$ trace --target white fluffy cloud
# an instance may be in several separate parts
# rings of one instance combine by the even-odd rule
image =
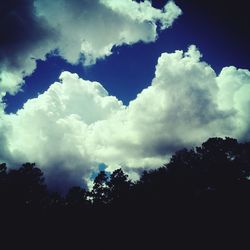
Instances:
[[[36,69],[36,59],[46,60],[47,53],[56,52],[70,63],[74,64],[81,61],[86,65],[95,63],[97,59],[103,58],[111,54],[113,46],[120,46],[123,44],[133,44],[139,41],[148,42],[156,41],[157,35],[157,28],[158,22],[161,29],[165,29],[172,25],[173,21],[181,14],[181,10],[172,2],[167,3],[163,10],[156,9],[152,7],[150,2],[146,0],[140,3],[130,0],[118,0],[114,1],[100,0],[74,0],[70,1],[66,0],[36,0],[28,1],[20,4],[20,1],[15,0],[17,4],[0,3],[0,8],[6,9],[0,25],[0,28],[4,30],[3,36],[6,37],[0,45],[0,98],[8,92],[14,94],[18,91],[24,82],[23,78],[31,74]],[[9,25],[12,31],[6,30]]]
[[[223,68],[218,76],[208,64],[200,60],[202,56],[195,46],[190,46],[187,52],[178,50],[173,53],[164,53],[159,57],[154,78],[151,85],[138,94],[137,98],[125,106],[117,98],[110,96],[100,83],[83,80],[76,75],[68,72],[63,72],[60,77],[61,81],[52,84],[48,90],[34,99],[30,100],[15,114],[3,115],[1,123],[4,127],[1,131],[6,132],[0,138],[3,146],[0,152],[0,159],[15,162],[34,161],[38,163],[48,175],[54,171],[66,172],[69,178],[80,181],[81,177],[88,179],[92,171],[97,171],[99,163],[105,163],[110,171],[120,166],[124,167],[125,171],[132,174],[143,168],[157,167],[166,162],[171,154],[182,147],[194,146],[213,136],[229,136],[241,139],[250,139],[250,117],[249,113],[250,99],[250,71],[229,67]],[[63,180],[67,179],[64,175]]]
[[[61,38],[58,46],[59,52],[65,59],[71,63],[76,63],[79,59],[80,54],[84,54],[84,65],[93,64],[98,59],[109,55],[112,53],[111,49],[115,46],[119,46],[123,44],[132,44],[139,41],[148,42],[156,41],[157,35],[157,22],[160,22],[160,28],[165,29],[172,25],[173,21],[181,14],[181,10],[172,2],[167,3],[163,10],[156,9],[152,7],[149,1],[138,3],[131,0],[121,0],[111,1],[107,0],[95,1],[85,1],[81,2],[75,0],[70,2],[64,0],[56,1],[51,7],[51,1],[41,1],[37,3],[39,13],[48,20],[52,27],[59,30]]]
[[[98,165],[87,148],[86,139],[91,130],[91,126],[100,120],[108,119],[116,114],[117,110],[122,110],[124,105],[114,97],[108,95],[107,91],[98,82],[91,82],[80,79],[76,74],[72,74],[68,72],[63,72],[60,77],[61,83],[57,82],[51,85],[47,91],[36,98],[30,100],[25,103],[23,109],[20,109],[16,114],[6,115],[2,117],[5,125],[5,135],[7,135],[8,141],[5,145],[12,156],[11,162],[25,162],[27,161],[36,162],[44,167],[45,172],[53,177],[54,171],[60,171],[64,170],[68,174],[77,174],[80,181],[82,176],[90,174],[91,168]],[[51,169],[46,168],[51,166]]]
[[[250,140],[250,115],[249,111],[250,103],[250,71],[245,69],[238,69],[233,66],[223,68],[220,74],[217,79],[218,84],[219,88],[218,100],[218,104],[221,109],[228,109],[236,115],[232,116],[231,124],[234,128],[235,137],[246,139]]]

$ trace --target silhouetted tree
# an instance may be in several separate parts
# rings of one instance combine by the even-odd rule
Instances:
[[[114,203],[112,204],[116,203],[116,205],[121,203],[124,204],[125,202],[129,202],[130,191],[132,186],[132,182],[129,180],[128,179],[128,175],[127,175],[123,172],[121,168],[116,170],[110,175],[109,181],[107,183],[109,190],[108,189],[109,202]]]
[[[158,203],[160,200],[162,204],[165,202],[167,194],[168,189],[167,187],[168,185],[166,169],[165,167],[162,167],[157,169],[143,172],[140,179],[137,183],[135,187],[134,200],[135,202],[144,207],[151,207],[151,208],[155,206],[155,203]]]
[[[21,168],[17,169],[13,169],[9,171],[7,179],[8,196],[9,200],[8,200],[11,204],[14,203],[13,206],[20,207],[40,207],[46,197],[47,193],[46,186],[44,183],[43,173],[40,169],[35,167],[35,163],[25,163]]]
[[[57,192],[52,192],[48,194],[47,207],[46,207],[48,210],[53,209],[51,210],[56,210],[64,208],[65,202],[64,198]]]
[[[2,176],[6,176],[7,172],[6,173],[7,170],[6,163],[1,163],[0,166],[0,179]]]
[[[211,138],[200,146],[189,150],[184,148],[172,155],[170,162],[159,168],[143,172],[139,180],[135,183],[128,179],[127,175],[120,168],[109,174],[101,170],[94,180],[93,189],[88,192],[80,187],[72,187],[64,198],[59,193],[47,192],[42,171],[32,163],[26,163],[21,168],[8,170],[5,163],[0,164],[0,208],[2,213],[7,220],[12,219],[16,222],[18,218],[23,218],[21,225],[25,225],[30,218],[34,223],[30,223],[32,230],[34,225],[43,225],[50,230],[52,235],[56,232],[62,233],[65,228],[74,228],[79,227],[91,229],[94,236],[100,225],[104,225],[106,231],[110,234],[109,229],[115,229],[118,236],[122,227],[127,227],[137,238],[140,233],[144,240],[146,233],[150,236],[155,233],[163,232],[163,238],[177,236],[178,240],[186,236],[202,239],[204,235],[210,237],[213,232],[221,236],[222,232],[231,233],[231,237],[235,237],[236,233],[235,228],[242,234],[247,226],[247,221],[250,209],[250,143],[239,143],[233,138]],[[17,213],[17,211],[28,211],[28,213]]]
[[[105,171],[100,171],[98,175],[96,177],[94,181],[94,185],[92,190],[91,192],[91,196],[93,200],[93,203],[98,206],[106,204],[110,203],[109,202],[109,194],[108,179],[109,179]]]
[[[75,208],[82,208],[86,207],[89,203],[87,200],[87,198],[88,192],[82,188],[77,186],[70,188],[66,196],[66,203],[68,207]]]
[[[1,210],[5,209],[3,214],[17,214],[16,218],[22,217],[17,211],[29,211],[24,215],[25,220],[33,213],[35,220],[40,216],[40,223],[51,221],[56,225],[68,224],[71,228],[76,222],[80,225],[88,223],[87,227],[91,225],[95,229],[99,225],[108,225],[114,228],[120,225],[136,226],[140,229],[144,228],[169,227],[171,232],[174,227],[180,228],[185,224],[187,232],[192,227],[208,227],[220,220],[235,222],[246,219],[250,209],[250,143],[238,143],[236,139],[226,138],[211,138],[200,146],[189,150],[183,149],[175,153],[167,164],[159,168],[143,172],[139,180],[134,184],[120,168],[109,174],[101,170],[94,180],[93,188],[88,192],[80,187],[72,187],[64,198],[60,193],[49,192],[46,187],[42,171],[32,163],[26,163],[18,169],[7,170],[6,164],[0,164],[0,194]]]
[[[7,168],[5,163],[1,163],[3,164],[0,164],[0,201],[3,205],[4,204],[7,197],[6,198],[7,190],[6,182],[7,180]]]

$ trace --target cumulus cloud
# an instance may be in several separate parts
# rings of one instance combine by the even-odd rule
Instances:
[[[65,0],[25,0],[23,1],[16,0],[12,1],[0,1],[0,8],[1,21],[0,26],[1,31],[0,46],[0,98],[4,96],[7,92],[14,94],[18,91],[24,82],[23,78],[31,74],[36,68],[37,59],[46,60],[46,55],[51,52],[56,53],[65,59],[70,63],[74,64],[81,61],[86,65],[95,63],[97,59],[103,58],[111,54],[113,46],[119,46],[123,44],[132,44],[139,41],[148,42],[156,41],[157,35],[157,25],[164,29],[172,25],[173,21],[181,14],[181,10],[172,2],[167,3],[163,10],[156,9],[152,7],[150,2],[146,1],[139,3],[129,0],[108,1],[104,0],[84,0],[80,1],[76,0],[69,1]]]
[[[43,17],[37,17],[35,9],[32,0],[27,0],[21,1],[16,0],[12,1],[0,1],[0,13],[1,17],[0,28],[1,32],[0,43],[0,97],[7,92],[14,94],[23,82],[23,77],[32,73],[36,65],[35,59],[44,59],[45,54],[49,51],[55,38],[55,31],[51,28]]]
[[[110,96],[100,83],[84,80],[69,72],[63,72],[60,77],[60,82],[53,83],[47,91],[37,97],[26,102],[23,107],[15,114],[3,115],[1,121],[3,134],[0,138],[4,150],[0,151],[0,160],[14,162],[36,161],[41,166],[47,175],[51,186],[63,182],[66,189],[65,183],[80,183],[84,179],[87,183],[92,172],[98,171],[98,164],[105,163],[110,171],[122,166],[127,173],[134,177],[141,169],[158,167],[166,162],[172,153],[179,149],[196,145],[213,136],[229,136],[244,140],[250,140],[250,117],[249,113],[250,97],[250,71],[233,67],[224,67],[218,77],[211,66],[201,60],[201,54],[195,46],[190,46],[187,52],[178,50],[173,53],[164,53],[159,57],[155,72],[155,76],[150,86],[137,95],[137,97],[126,106],[114,96]]]
[[[235,136],[244,139],[250,140],[250,125],[249,127],[250,115],[249,111],[250,103],[250,99],[249,95],[250,91],[250,71],[245,69],[238,69],[233,66],[223,68],[217,80],[218,84],[220,90],[218,96],[218,104],[221,109],[228,109],[236,114],[231,122],[234,126],[235,130]]]
[[[13,157],[13,162],[19,163],[28,161],[35,162],[43,166],[48,178],[52,178],[57,171],[63,176],[63,172],[67,173],[65,177],[70,178],[71,175],[78,175],[78,182],[81,181],[81,176],[90,174],[91,167],[99,165],[93,159],[86,147],[86,136],[91,129],[91,125],[100,120],[107,119],[115,115],[116,112],[123,109],[123,104],[114,97],[108,95],[107,91],[98,82],[90,82],[82,80],[75,74],[64,72],[60,75],[61,83],[57,82],[51,85],[47,91],[36,98],[30,100],[25,103],[23,109],[20,109],[16,114],[6,115],[2,118],[6,127],[4,131],[8,136],[8,142],[4,145],[8,145],[8,149]]]

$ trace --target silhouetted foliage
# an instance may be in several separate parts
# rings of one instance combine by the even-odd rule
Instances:
[[[83,208],[89,205],[89,201],[87,199],[88,192],[82,188],[77,186],[70,188],[66,196],[66,205],[67,205],[72,208]]]
[[[23,207],[42,207],[46,208],[79,207],[83,208],[92,204],[95,206],[118,205],[124,205],[146,206],[150,207],[159,205],[171,207],[174,204],[185,203],[213,196],[236,196],[236,192],[243,189],[247,192],[249,191],[250,161],[250,143],[238,143],[237,140],[230,138],[210,138],[199,147],[189,150],[183,149],[175,153],[168,164],[155,170],[144,171],[139,181],[134,184],[120,168],[109,175],[104,171],[100,171],[98,175],[96,176],[92,190],[88,192],[80,187],[72,187],[64,199],[59,193],[52,193],[47,190],[42,171],[36,167],[34,163],[26,163],[18,169],[12,169],[8,170],[5,163],[0,164],[0,183],[1,189],[0,193],[1,199],[6,206]]]
[[[29,211],[28,215],[33,214],[36,218],[40,216],[43,221],[61,225],[65,222],[72,227],[74,223],[81,223],[90,229],[92,225],[95,231],[98,225],[104,225],[115,228],[121,225],[131,227],[132,223],[136,234],[139,230],[144,233],[153,228],[164,227],[172,235],[181,228],[186,236],[194,227],[197,236],[202,238],[201,231],[196,229],[201,228],[208,234],[217,230],[213,225],[217,225],[219,231],[223,230],[228,233],[227,228],[232,229],[232,225],[242,228],[242,223],[247,220],[250,209],[250,143],[239,143],[233,138],[211,138],[200,146],[189,150],[183,149],[175,153],[169,162],[160,168],[143,172],[139,180],[134,182],[128,179],[128,175],[120,168],[109,174],[101,170],[94,181],[92,190],[88,191],[80,187],[71,187],[65,197],[58,193],[50,192],[46,186],[42,171],[32,163],[25,163],[18,169],[12,169],[8,170],[5,163],[0,164],[0,194],[1,210],[8,214],[14,211]]]
[[[58,209],[62,209],[60,208],[64,207],[65,202],[62,196],[57,192],[51,192],[53,193],[49,193],[48,196],[47,205],[46,203],[47,207],[46,208],[54,210]]]
[[[14,208],[19,209],[27,207],[27,208],[36,207],[41,207],[47,194],[46,191],[46,186],[44,185],[44,181],[43,174],[39,168],[36,168],[34,163],[25,163],[21,168],[17,169],[12,169],[7,173],[4,164],[1,165],[1,182],[6,193],[2,199],[4,200],[3,204],[10,207]]]
[[[0,164],[0,178],[3,178],[1,177],[6,175],[6,172],[7,168],[5,163],[1,163],[3,164]]]
[[[94,184],[91,194],[92,200],[93,198],[93,203],[98,206],[106,204],[110,203],[109,202],[109,195],[108,181],[108,177],[105,171],[100,171],[98,175],[95,177]]]
[[[116,169],[110,176],[110,178],[107,184],[109,189],[109,202],[113,203],[117,205],[120,203],[124,203],[124,202],[128,201],[129,195],[130,190],[132,186],[132,182],[129,180],[128,179],[128,175],[124,174],[125,173],[121,170],[123,169]]]

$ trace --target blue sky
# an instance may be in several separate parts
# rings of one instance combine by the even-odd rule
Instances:
[[[198,47],[202,54],[204,61],[210,64],[218,74],[223,67],[233,65],[240,68],[249,68],[249,48],[248,44],[249,40],[247,30],[240,32],[247,26],[244,19],[239,16],[242,20],[234,20],[238,17],[229,16],[232,12],[232,6],[224,6],[229,9],[228,13],[222,9],[223,4],[217,6],[218,9],[209,12],[208,4],[195,4],[194,2],[184,3],[186,1],[178,1],[183,12],[182,16],[178,18],[170,29],[159,32],[159,38],[153,43],[146,43],[140,42],[131,46],[129,45],[113,48],[113,54],[103,60],[98,60],[96,64],[89,66],[83,67],[81,63],[76,65],[69,64],[66,60],[58,56],[48,55],[45,61],[38,60],[38,64],[35,71],[32,75],[25,78],[26,84],[22,87],[22,91],[13,96],[8,94],[5,98],[7,106],[6,113],[16,112],[28,99],[33,98],[47,90],[50,84],[56,81],[61,72],[65,70],[76,73],[83,78],[93,81],[99,81],[108,91],[112,95],[116,96],[127,105],[141,90],[150,85],[154,75],[155,67],[158,57],[164,52],[173,52],[177,49],[181,49],[185,50],[189,45],[194,44]],[[163,6],[167,1],[156,1],[155,6],[159,8]],[[236,6],[235,11],[241,10],[244,6],[241,8]]]

